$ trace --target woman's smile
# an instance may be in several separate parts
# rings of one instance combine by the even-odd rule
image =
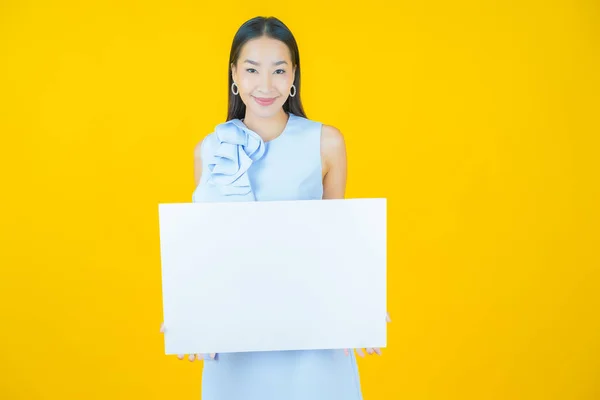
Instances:
[[[277,98],[264,98],[252,96],[252,97],[259,105],[264,106],[268,106],[274,103]]]

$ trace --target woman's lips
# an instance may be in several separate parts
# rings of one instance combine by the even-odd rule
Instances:
[[[254,97],[253,95],[254,100],[260,105],[264,106],[268,106],[274,103],[276,99],[277,98],[264,98]]]

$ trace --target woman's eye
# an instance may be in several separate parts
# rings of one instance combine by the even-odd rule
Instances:
[[[256,72],[256,70],[252,68],[249,68],[245,70],[248,71],[246,72],[252,73]]]
[[[281,74],[285,73],[285,70],[281,69],[279,69],[274,72],[277,74]]]

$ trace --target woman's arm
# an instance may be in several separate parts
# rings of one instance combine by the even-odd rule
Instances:
[[[201,178],[202,172],[202,159],[201,155],[202,149],[202,145],[203,141],[201,141],[195,146],[194,151],[194,188],[197,187]]]
[[[345,196],[345,192],[347,177],[347,158],[344,138],[341,132],[336,128],[331,126],[323,125],[321,139],[321,153],[323,169],[323,186],[324,188],[323,199],[343,199]],[[381,354],[380,348],[366,348],[367,354]],[[364,357],[365,355],[362,349],[355,349],[359,356]],[[350,349],[343,349],[346,355],[350,355]],[[386,322],[392,322],[388,314],[386,315]]]
[[[323,199],[343,199],[345,195],[347,176],[347,157],[344,137],[338,129],[332,126],[327,125],[323,125],[321,135],[321,152],[323,175]]]
[[[202,172],[202,159],[201,155],[202,149],[202,145],[203,141],[201,141],[194,148],[194,159],[193,163],[194,165],[194,188],[198,185],[201,178]],[[206,359],[205,355],[201,354],[188,354],[188,360],[190,361]],[[163,323],[160,328],[160,332],[164,334],[167,331]],[[185,358],[185,354],[180,354],[176,356],[179,360],[183,360]],[[210,359],[215,359],[216,355],[215,353],[209,355]]]

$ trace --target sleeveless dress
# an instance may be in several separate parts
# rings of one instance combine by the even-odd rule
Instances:
[[[321,138],[321,123],[289,113],[289,118],[283,132],[273,140],[266,142],[239,119],[231,120],[216,126],[215,130],[204,139],[201,145],[201,154],[203,162],[202,176],[192,196],[193,202],[310,200],[322,199],[323,192],[320,142]],[[202,400],[361,400],[362,396],[356,358],[352,350],[347,357],[342,349],[336,350],[250,352],[218,354],[214,360],[205,355],[202,376]]]

